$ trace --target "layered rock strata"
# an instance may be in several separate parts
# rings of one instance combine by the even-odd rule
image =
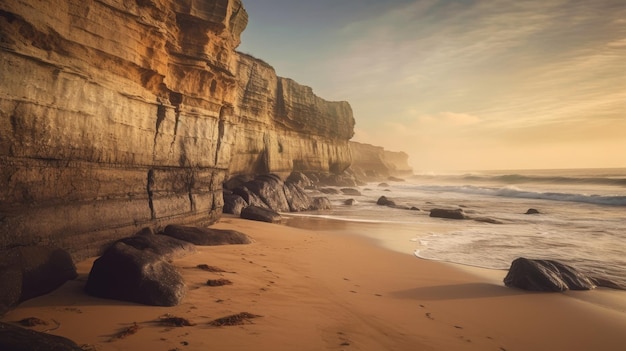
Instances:
[[[346,102],[335,102],[327,101],[315,95],[310,87],[301,85],[290,79],[277,76],[275,70],[264,61],[239,52],[237,63],[237,99],[234,112],[239,121],[232,136],[233,146],[229,171],[231,175],[248,174],[255,175],[272,173],[287,176],[293,171],[331,173],[339,174],[349,167],[352,160],[348,140],[353,136],[355,123],[350,105]]]
[[[160,226],[167,222],[209,224],[219,217],[223,203],[221,185],[228,171],[233,140],[234,106],[237,102],[236,54],[234,50],[247,23],[247,15],[240,0],[130,1],[108,0],[21,1],[7,0],[0,5],[0,158],[0,247],[40,244],[52,244],[69,249],[75,257],[93,255],[106,243],[147,226]]]
[[[39,245],[53,245],[67,249],[76,259],[99,254],[106,245],[145,227],[160,229],[170,223],[204,226],[218,220],[223,208],[222,185],[228,176],[276,174],[283,178],[293,171],[322,174],[335,184],[352,162],[349,140],[353,136],[354,119],[348,102],[329,102],[315,95],[312,89],[277,75],[273,68],[262,61],[235,51],[248,18],[240,0],[163,0],[145,1],[97,0],[90,3],[76,0],[8,0],[0,3],[0,198],[0,247]]]

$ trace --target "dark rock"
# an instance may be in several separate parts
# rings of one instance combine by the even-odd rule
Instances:
[[[515,287],[526,290],[535,291],[550,291],[557,292],[569,290],[589,290],[595,288],[595,285],[591,279],[572,267],[553,260],[537,260],[522,258],[518,258],[512,262],[510,269],[504,280],[505,285],[511,287]]]
[[[241,196],[231,193],[224,192],[223,195],[224,200],[223,213],[227,213],[236,215],[240,215],[242,209],[249,205]]]
[[[415,211],[419,211],[421,210],[417,207],[413,206],[410,208],[410,210]]]
[[[90,295],[98,297],[134,302],[148,305],[163,306],[175,306],[181,302],[186,292],[186,287],[183,279],[174,266],[165,261],[161,257],[150,250],[141,250],[126,244],[120,240],[107,249],[101,257],[95,260],[84,290]]]
[[[473,217],[472,219],[478,222],[481,222],[493,224],[502,224],[504,223],[500,221],[492,218],[486,217]]]
[[[401,178],[398,178],[393,176],[389,176],[387,180],[391,181],[400,182],[405,182],[405,180]]]
[[[341,192],[341,191],[335,188],[320,188],[319,191],[325,194],[333,195],[340,194]]]
[[[357,203],[358,202],[354,199],[348,199],[344,201],[345,206],[346,205],[351,206]]]
[[[360,191],[356,189],[352,188],[342,188],[341,191],[344,195],[360,196],[362,195]]]
[[[305,211],[311,209],[312,204],[312,200],[302,187],[297,184],[293,183],[285,183],[284,187],[284,191],[289,205],[289,210],[292,212],[296,212]]]
[[[253,205],[247,207],[242,210],[240,217],[246,219],[271,223],[277,223],[281,222],[282,218],[278,213],[272,210]]]
[[[328,210],[332,209],[332,205],[329,199],[325,197],[314,197],[312,205],[311,210]]]
[[[237,244],[247,244],[252,243],[246,234],[232,230],[224,230],[209,228],[204,228],[176,225],[167,225],[163,232],[165,236],[175,238],[181,241],[188,242],[196,245],[205,246],[211,246]]]
[[[377,201],[377,205],[393,207],[396,207],[396,205],[395,201],[384,196],[381,196]]]
[[[626,290],[626,286],[620,284],[609,279],[605,277],[599,276],[594,276],[589,278],[592,280],[592,281],[596,286],[620,290]]]
[[[285,183],[289,183],[297,185],[302,188],[305,188],[313,186],[313,181],[303,173],[299,172],[292,172],[287,179]]]
[[[163,235],[145,234],[145,230],[143,230],[134,236],[121,239],[117,241],[135,248],[139,250],[146,250],[150,251],[164,259],[169,260],[183,257],[196,252],[195,246],[186,241],[178,240],[178,238]]]
[[[540,213],[537,209],[531,208],[527,210],[525,214],[540,214]]]
[[[350,187],[357,186],[357,182],[353,174],[346,173],[341,174],[317,174],[318,180],[318,185],[327,186]]]
[[[47,246],[29,246],[25,247],[17,247],[0,251],[0,315],[10,308],[25,300],[49,293],[67,281],[77,278],[77,273],[71,257],[65,250],[59,248]]]
[[[467,218],[462,209],[444,209],[434,208],[436,209],[431,209],[430,213],[430,217],[444,218],[453,219],[465,219]]]
[[[277,175],[269,174],[255,177],[255,179],[245,184],[248,189],[254,193],[271,209],[278,212],[282,212],[289,211],[289,205],[283,189],[284,183]]]
[[[378,187],[389,187],[389,184],[387,183],[382,183],[378,184]]]
[[[240,196],[244,200],[248,206],[256,206],[266,208],[268,208],[268,205],[256,194],[246,186],[242,186],[235,189],[233,189],[233,194]]]
[[[23,328],[0,322],[0,350],[5,351],[81,351],[84,350],[74,342],[66,338]]]
[[[247,182],[251,181],[253,178],[252,176],[243,174],[245,175],[238,175],[232,178],[231,178],[223,184],[223,188],[228,190],[232,190],[242,186],[243,185]]]

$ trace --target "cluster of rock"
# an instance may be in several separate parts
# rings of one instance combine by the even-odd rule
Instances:
[[[94,296],[159,306],[171,306],[179,304],[185,295],[186,287],[184,279],[170,261],[196,252],[196,245],[205,246],[247,244],[251,242],[248,236],[237,231],[176,225],[167,225],[162,233],[156,234],[150,229],[146,228],[132,236],[121,239],[109,246],[99,258],[95,260],[84,288],[87,293]],[[0,252],[0,277],[2,281],[0,288],[0,315],[25,300],[45,294],[57,288],[67,281],[77,278],[77,273],[71,257],[67,251],[55,247],[34,246],[30,247],[18,247]]]
[[[305,187],[311,188],[316,183],[302,173],[294,172],[284,181],[277,175],[273,174],[257,176],[251,179],[245,176],[233,178],[225,184],[224,195],[224,213],[239,215],[244,218],[269,222],[277,222],[281,220],[277,212],[294,212],[329,209],[332,207],[328,198],[321,196],[311,196],[306,192]]]
[[[167,225],[161,234],[155,234],[149,227],[142,230],[135,235],[118,240],[105,250],[103,254],[94,262],[84,289],[87,294],[97,297],[120,300],[155,306],[173,306],[181,303],[187,291],[185,281],[171,261],[195,252],[195,245],[208,246],[238,244],[247,244],[251,242],[248,236],[237,231],[174,225]],[[68,252],[58,248],[37,246],[39,247],[20,247],[2,252],[0,258],[0,315],[24,300],[45,294],[57,288],[64,283],[77,277],[76,269]],[[82,350],[73,342],[64,338],[30,330],[0,322],[0,350]]]
[[[186,285],[181,275],[169,261],[173,259],[182,257],[195,251],[195,245],[206,246],[233,244],[247,244],[251,241],[245,234],[230,230],[223,230],[175,225],[168,225],[161,234],[155,234],[149,229],[141,231],[137,235],[119,240],[107,249],[102,256],[95,260],[85,287],[87,293],[94,296],[127,301],[156,306],[171,306],[178,305],[184,297],[186,292]]]

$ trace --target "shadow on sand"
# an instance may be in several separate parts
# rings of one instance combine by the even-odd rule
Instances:
[[[458,284],[431,286],[393,292],[392,295],[399,298],[425,300],[447,300],[470,299],[475,299],[499,297],[511,296],[527,294],[527,292],[498,285],[486,283],[466,283],[462,284]]]

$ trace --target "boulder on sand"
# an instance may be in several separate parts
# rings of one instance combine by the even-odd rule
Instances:
[[[436,209],[431,209],[430,213],[430,217],[442,218],[453,219],[467,219],[466,215],[465,214],[462,209],[446,209],[434,208]]]
[[[589,290],[595,288],[594,282],[588,277],[574,268],[554,260],[542,260],[522,258],[517,258],[512,263],[508,273],[504,279],[505,286],[520,288],[524,290],[537,291],[546,291],[559,292],[569,290]]]
[[[76,269],[70,254],[62,249],[50,246],[23,246],[0,251],[0,315],[4,314],[8,309],[25,300],[49,293],[67,281],[77,278]]]
[[[150,228],[145,228],[133,236],[121,239],[118,241],[133,247],[139,250],[148,250],[152,252],[166,260],[169,260],[183,257],[196,252],[196,248],[192,243],[177,239],[177,238],[164,235],[156,235]]]
[[[232,244],[248,244],[251,242],[249,238],[246,234],[232,230],[224,230],[209,228],[204,228],[176,225],[167,225],[163,231],[164,235],[197,245],[204,246],[229,245]]]
[[[148,305],[163,306],[175,306],[181,302],[186,293],[186,287],[182,277],[175,267],[150,250],[141,250],[126,244],[122,241],[118,241],[106,250],[102,256],[95,260],[89,275],[85,288],[86,293],[93,296],[139,303]]]
[[[234,194],[230,192],[224,191],[223,193],[224,203],[223,208],[223,212],[236,215],[240,215],[242,209],[249,205],[244,200],[240,195]]]
[[[75,342],[63,337],[35,331],[0,322],[0,350],[7,351],[84,351]]]
[[[242,210],[240,217],[246,219],[271,223],[279,223],[283,218],[275,211],[257,206],[252,205],[247,207]]]

